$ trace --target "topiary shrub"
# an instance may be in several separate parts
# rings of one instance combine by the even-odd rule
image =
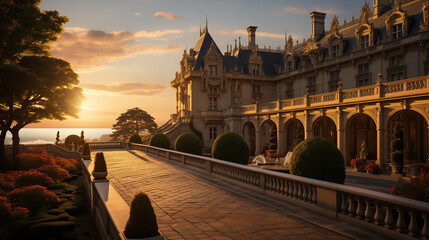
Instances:
[[[403,161],[404,155],[403,151],[404,147],[403,132],[398,123],[396,123],[394,127],[394,132],[392,136],[396,138],[392,140],[391,145],[391,163],[396,166],[396,169],[394,169],[394,173],[398,173],[400,174],[402,173],[403,165]]]
[[[235,133],[231,132],[227,132],[218,136],[215,140],[212,147],[212,157],[218,159],[224,160],[236,163],[247,165],[249,160],[249,150],[247,144],[241,136]]]
[[[202,151],[203,145],[200,139],[195,134],[191,133],[185,133],[180,135],[177,139],[173,148],[177,151],[193,154],[197,155],[201,155]]]
[[[273,125],[270,129],[269,144],[268,148],[270,153],[275,153],[277,149],[277,133],[275,125],[274,127]]]
[[[170,141],[166,135],[162,133],[157,133],[153,135],[150,141],[150,144],[148,145],[161,148],[168,149],[170,148]]]
[[[145,193],[137,193],[131,203],[130,210],[130,216],[126,224],[125,228],[124,233],[127,238],[142,238],[158,236],[159,235],[157,222],[155,214],[149,198]]]
[[[326,139],[316,137],[314,138],[306,139],[297,145],[293,150],[293,154],[289,165],[291,174],[315,179],[344,184],[345,176],[345,172],[344,159],[341,153],[336,146]]]
[[[83,147],[82,156],[84,160],[88,160],[90,159],[91,151],[89,144],[90,143],[84,143]]]
[[[77,150],[78,147],[81,143],[81,138],[77,135],[69,135],[65,140],[64,144],[65,144],[70,150],[72,145],[73,144]]]
[[[141,138],[138,134],[134,134],[130,137],[129,142],[129,143],[133,143],[142,144],[142,142]]]
[[[103,152],[97,152],[96,155],[94,165],[94,172],[106,172],[107,170],[107,168]]]

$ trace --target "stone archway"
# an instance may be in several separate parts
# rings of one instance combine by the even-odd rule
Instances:
[[[246,122],[243,127],[243,137],[246,142],[248,145],[250,154],[254,156],[255,156],[256,142],[256,130],[254,125],[250,122]]]
[[[270,130],[273,126],[274,127],[277,133],[277,127],[275,123],[271,120],[267,120],[261,125],[260,134],[260,148],[263,154],[268,148],[269,142]]]
[[[322,116],[318,118],[317,118],[315,122],[313,124],[313,136],[315,137],[319,137],[324,138],[330,140],[336,147],[337,145],[337,129],[334,121],[330,118],[326,116]]]
[[[346,162],[348,162],[353,158],[360,157],[361,146],[364,140],[367,147],[368,156],[367,154],[367,159],[373,160],[377,160],[377,134],[376,125],[373,119],[365,114],[361,113],[353,116],[348,120],[346,127],[346,150],[347,148],[346,157]]]
[[[404,133],[404,165],[418,163],[426,163],[428,159],[428,124],[424,117],[419,113],[415,111],[409,110],[401,110],[389,118],[386,128],[387,128],[387,144],[388,151],[387,162],[390,162],[390,155],[391,151],[390,144],[393,139],[393,129],[397,123]]]
[[[284,128],[284,136],[285,140],[284,142],[285,146],[284,148],[285,152],[291,152],[295,146],[300,140],[304,140],[304,127],[300,120],[294,118],[287,121]]]

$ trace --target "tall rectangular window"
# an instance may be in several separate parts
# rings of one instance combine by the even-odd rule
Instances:
[[[252,67],[253,68],[252,71],[253,75],[259,75],[259,65],[255,64],[253,64]]]
[[[212,140],[216,139],[217,135],[217,127],[209,127],[209,139]]]
[[[361,37],[361,48],[364,49],[368,47],[369,47],[369,35],[365,35]]]
[[[217,87],[209,86],[209,94],[218,94],[219,92],[219,88]]]
[[[338,57],[340,53],[340,47],[339,45],[336,45],[332,46],[331,50],[332,54],[331,53],[332,58]]]
[[[253,93],[260,93],[260,85],[253,85],[252,87]]]
[[[294,97],[293,84],[293,82],[287,82],[286,85],[286,90],[285,95],[287,96],[284,96],[288,99],[290,99]]]
[[[357,87],[360,87],[369,85],[369,63],[358,64],[358,74],[356,77],[357,83]]]
[[[217,98],[215,97],[210,97],[209,100],[209,110],[217,110]]]
[[[328,90],[331,92],[336,91],[338,89],[339,75],[339,70],[335,70],[330,72],[330,80],[328,82]]]
[[[314,76],[312,76],[308,78],[308,80],[306,88],[308,89],[308,93],[311,95],[317,94],[316,93],[316,77]]]
[[[217,75],[217,65],[209,65],[210,73],[210,75]]]
[[[393,39],[398,39],[402,38],[403,33],[402,28],[402,24],[395,24],[397,25],[393,25],[392,34]]]
[[[403,56],[401,55],[395,55],[397,56],[390,57],[389,60],[388,76],[388,81],[394,81],[401,80],[405,78],[405,67],[403,63]]]

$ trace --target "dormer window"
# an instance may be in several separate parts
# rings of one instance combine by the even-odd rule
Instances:
[[[402,26],[404,25],[401,24],[397,24],[392,26],[392,37],[394,40],[402,38],[403,34]]]
[[[361,37],[361,48],[364,49],[369,47],[369,35],[365,35]]]
[[[217,65],[209,65],[210,75],[217,75]]]
[[[259,75],[259,65],[255,64],[253,65],[251,66],[253,66],[252,73],[254,75]]]
[[[340,47],[339,45],[335,45],[331,47],[332,52],[331,57],[334,58],[338,57],[340,52]]]

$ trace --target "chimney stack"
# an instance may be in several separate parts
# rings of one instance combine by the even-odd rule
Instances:
[[[257,27],[258,26],[250,26],[247,28],[248,36],[248,45],[250,49],[252,49],[256,48],[255,34]]]
[[[311,38],[316,41],[325,35],[325,21],[326,13],[323,13],[314,11],[310,13],[310,16],[312,20],[312,33]]]

